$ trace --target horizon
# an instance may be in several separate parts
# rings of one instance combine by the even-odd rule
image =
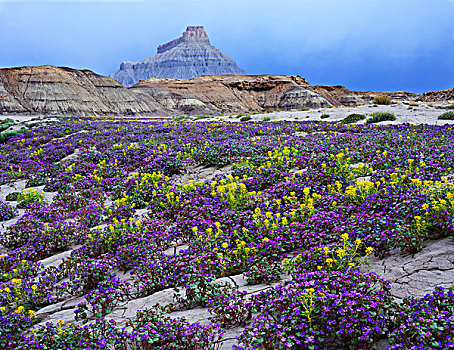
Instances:
[[[375,1],[347,0],[342,2],[326,0],[315,3],[308,1],[286,1],[286,7],[270,1],[219,1],[198,0],[186,1],[174,0],[163,2],[150,0],[0,0],[0,68],[46,65],[91,70],[98,74],[109,76],[115,72],[123,61],[139,61],[154,56],[158,46],[181,36],[187,26],[198,25],[204,26],[212,45],[235,60],[238,66],[252,75],[268,74],[277,75],[301,75],[312,85],[342,85],[351,90],[368,91],[406,91],[418,93],[436,90],[445,90],[454,87],[454,0],[416,1]]]

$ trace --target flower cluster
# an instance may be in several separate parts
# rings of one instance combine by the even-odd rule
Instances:
[[[131,117],[70,117],[44,127],[35,125],[0,145],[0,184],[9,184],[26,179],[26,186],[44,186],[44,192],[57,192],[55,198],[32,188],[9,196],[25,213],[0,234],[0,245],[7,250],[0,258],[0,348],[72,348],[217,349],[224,329],[235,326],[246,327],[238,342],[241,349],[372,349],[378,340],[388,338],[397,350],[419,345],[419,338],[426,348],[445,348],[452,344],[452,291],[438,289],[426,297],[397,305],[390,296],[389,284],[376,275],[363,273],[370,254],[382,255],[396,247],[415,254],[429,238],[454,236],[454,186],[451,175],[454,168],[454,132],[452,126],[350,125],[344,123],[283,121],[250,123],[153,121]],[[131,299],[145,297],[166,289],[177,291],[173,304],[163,309],[141,310],[123,329],[102,317],[111,317]],[[75,309],[75,319],[88,323],[82,327],[60,322],[29,330],[38,321],[34,314],[44,306],[78,297],[82,299]],[[214,316],[210,325],[193,323],[174,318],[173,311],[205,306]],[[244,278],[249,285],[268,284],[268,290],[252,296],[226,282]],[[40,261],[71,249],[61,263],[50,266]],[[11,219],[16,211],[0,202],[0,221]]]

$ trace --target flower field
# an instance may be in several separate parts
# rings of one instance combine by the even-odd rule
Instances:
[[[448,349],[454,347],[454,290],[438,287],[424,297],[396,300],[391,294],[390,283],[367,269],[371,256],[382,257],[397,248],[412,255],[422,250],[426,241],[453,236],[454,214],[454,132],[452,126],[404,125],[349,125],[340,123],[287,121],[239,123],[219,122],[156,122],[130,118],[63,118],[49,126],[35,126],[6,140],[0,147],[0,182],[3,188],[23,182],[25,189],[9,193],[0,205],[0,223],[10,223],[0,232],[0,244],[4,252],[0,257],[0,349],[225,349],[228,334],[235,334],[234,349],[372,349],[384,341],[390,349]],[[170,292],[171,302],[150,304],[120,320],[117,315],[135,300],[145,300]],[[64,305],[58,310],[71,318],[46,320],[46,310],[55,305]],[[211,316],[196,322],[180,316],[191,310],[202,310]],[[188,169],[205,170],[204,178],[189,178]],[[52,264],[47,263],[54,255],[63,257]]]

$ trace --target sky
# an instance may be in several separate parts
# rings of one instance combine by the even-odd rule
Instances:
[[[343,85],[352,90],[387,91],[405,90],[417,93],[454,87],[454,0],[0,0],[0,67],[27,66],[47,64],[92,70],[98,74],[109,75],[116,71],[122,61],[137,61],[154,56],[158,45],[179,37],[188,25],[204,25],[213,45],[235,60],[239,67],[252,74],[300,74],[312,84]]]

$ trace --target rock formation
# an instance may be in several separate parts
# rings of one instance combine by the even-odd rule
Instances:
[[[425,93],[416,100],[418,101],[428,102],[432,102],[445,101],[454,100],[454,88],[451,88],[453,89],[428,92]]]
[[[259,111],[270,109],[299,109],[307,107],[314,108],[326,107],[330,104],[327,100],[309,89],[310,85],[305,79],[299,76],[271,75],[224,75],[222,76],[205,76],[189,80],[167,80],[153,79],[141,82],[129,89],[134,92],[153,96],[158,89],[170,92],[178,101],[190,100],[202,102],[198,105],[187,106],[196,109],[184,111],[199,114],[209,113],[214,110],[220,111],[241,112],[252,110]]]
[[[310,89],[315,92],[319,94],[323,97],[330,103],[335,106],[355,106],[364,103],[363,99],[356,94],[349,90],[343,86],[311,86]]]
[[[4,91],[6,96],[0,100],[0,113],[18,113],[72,115],[104,114],[143,114],[161,111],[162,107],[150,98],[143,100],[130,92],[114,79],[96,74],[88,70],[79,70],[68,68],[59,68],[51,66],[41,66],[37,67],[28,67],[0,69],[0,91]]]
[[[404,91],[389,92],[385,91],[373,92],[369,92],[353,91],[354,94],[361,98],[364,102],[368,103],[373,101],[373,99],[377,96],[386,96],[395,101],[412,101],[416,99],[421,95]]]
[[[342,86],[311,86],[305,79],[298,75],[210,75],[187,80],[153,78],[139,83],[127,89],[112,78],[99,75],[89,70],[78,70],[64,67],[38,66],[0,69],[0,114],[88,115],[143,115],[147,116],[190,115],[209,115],[241,113],[252,111],[262,112],[268,110],[296,110],[306,108],[322,108],[330,105],[339,106],[354,106],[370,102],[377,95],[386,95],[395,100],[415,100],[419,95],[403,92],[354,92]],[[449,90],[442,92],[435,92],[424,95],[426,100],[449,98]],[[159,49],[168,52],[182,44],[172,42]]]
[[[158,79],[143,81],[128,90],[112,78],[98,75],[88,70],[76,70],[70,68],[47,66],[28,67],[0,69],[0,114],[94,115],[146,115],[211,114],[243,112],[251,110],[261,111],[268,109],[298,109],[308,107],[323,107],[330,104],[324,98],[311,90],[308,82],[299,76],[258,75],[254,76],[245,75],[207,76],[190,80]]]
[[[124,62],[120,64],[120,69],[111,76],[125,86],[130,86],[135,84],[142,80],[146,80],[150,78],[165,78],[188,79],[204,75],[241,74],[246,74],[246,72],[238,67],[234,60],[224,54],[218,49],[210,45],[210,41],[205,31],[203,26],[188,26],[186,30],[181,37],[159,46],[157,50],[157,55],[150,58],[137,62]]]

